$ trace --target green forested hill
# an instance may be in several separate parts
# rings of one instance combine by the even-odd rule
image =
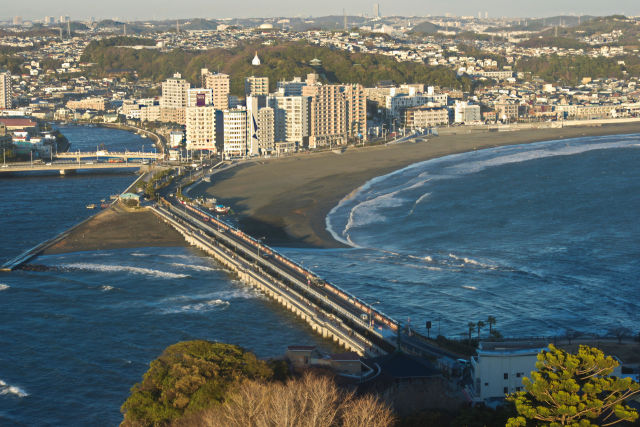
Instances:
[[[367,86],[371,86],[382,80],[391,80],[397,83],[413,82],[448,87],[469,89],[470,80],[457,78],[455,72],[442,67],[431,67],[424,64],[407,62],[399,63],[390,57],[363,53],[351,53],[326,47],[319,47],[300,42],[284,42],[269,46],[247,44],[231,50],[213,49],[202,52],[175,50],[168,52],[161,52],[154,50],[137,50],[116,47],[105,41],[89,43],[82,57],[82,61],[96,63],[93,72],[98,75],[105,75],[114,70],[135,70],[140,78],[148,78],[158,81],[164,80],[178,71],[193,84],[199,84],[201,67],[231,75],[232,94],[241,95],[244,91],[244,77],[253,75],[269,77],[273,90],[277,81],[298,76],[304,77],[308,73],[317,72],[329,83],[361,83]],[[257,50],[263,65],[254,68],[250,62]],[[322,60],[322,67],[316,70],[309,65],[309,61],[315,58]]]

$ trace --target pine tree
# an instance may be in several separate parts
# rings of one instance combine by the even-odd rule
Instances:
[[[543,351],[537,356],[536,371],[531,372],[532,379],[524,378],[523,383],[525,390],[508,396],[506,399],[515,403],[518,416],[509,419],[507,427],[534,425],[590,427],[590,426],[608,426],[624,421],[635,421],[638,417],[638,413],[624,402],[639,391],[640,385],[629,378],[618,378],[610,375],[619,362],[609,356],[605,356],[599,349],[586,346],[581,346],[575,355],[549,345],[549,351]]]

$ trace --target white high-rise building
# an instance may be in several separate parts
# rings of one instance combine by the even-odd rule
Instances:
[[[186,108],[186,147],[190,150],[208,150],[216,153],[216,111],[214,107],[210,105],[208,106],[192,106]]]
[[[0,109],[11,109],[13,106],[13,99],[12,88],[11,73],[7,71],[7,72],[0,73]]]
[[[268,97],[267,105],[274,109],[275,140],[295,143],[298,146],[302,146],[304,142],[309,136],[309,98],[301,96],[282,96],[277,94]]]
[[[160,106],[166,108],[183,108],[187,106],[187,101],[188,91],[190,88],[190,84],[182,78],[180,73],[175,73],[172,78],[168,79],[162,83],[162,96]]]
[[[224,110],[223,117],[223,133],[224,135],[223,150],[225,157],[245,157],[247,154],[247,111],[245,107],[236,107],[238,108]]]

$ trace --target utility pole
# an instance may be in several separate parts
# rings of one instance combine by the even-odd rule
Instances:
[[[347,18],[346,11],[343,7],[343,15],[344,23],[344,27],[345,33],[348,29]]]

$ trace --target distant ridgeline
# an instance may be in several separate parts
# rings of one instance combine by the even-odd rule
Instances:
[[[395,61],[392,57],[363,53],[353,53],[311,45],[305,42],[283,42],[268,46],[257,44],[245,44],[230,50],[218,48],[202,52],[188,51],[178,49],[167,52],[148,49],[135,50],[115,46],[142,44],[127,38],[117,38],[90,42],[83,54],[80,61],[95,63],[93,73],[99,76],[107,75],[113,70],[129,70],[137,72],[139,78],[149,78],[155,81],[163,81],[178,71],[193,84],[200,84],[200,69],[206,68],[231,75],[231,93],[237,95],[244,95],[244,78],[253,75],[269,77],[273,91],[277,81],[316,72],[328,83],[360,83],[366,86],[375,86],[378,81],[390,80],[399,84],[409,82],[470,90],[471,80],[465,77],[457,77],[455,71],[442,67],[433,67],[420,63]],[[255,51],[259,52],[262,64],[257,67],[250,65]],[[316,57],[323,62],[320,68],[310,66],[310,61]],[[144,40],[148,43],[150,39],[135,39]]]

